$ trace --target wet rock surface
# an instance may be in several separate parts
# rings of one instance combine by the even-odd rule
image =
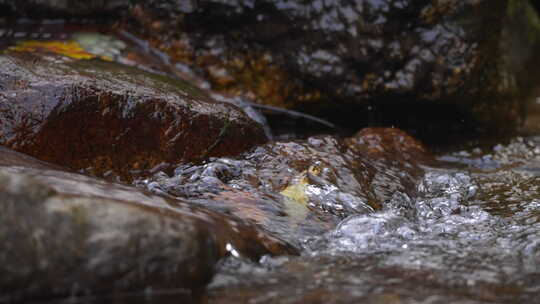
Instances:
[[[163,163],[183,161],[199,161],[211,156],[234,155],[266,140],[262,127],[248,117],[237,107],[211,99],[202,92],[183,82],[105,61],[80,61],[53,55],[25,53],[1,55],[0,94],[0,144],[43,160],[76,169],[84,169],[96,175],[115,174],[129,181],[132,176]]]
[[[417,130],[418,134],[436,134],[459,121],[458,133],[465,129],[514,129],[522,114],[522,101],[530,89],[530,71],[526,67],[534,61],[535,42],[531,43],[530,36],[538,37],[537,16],[528,1],[408,1],[375,0],[341,1],[209,1],[198,1],[198,8],[168,25],[162,17],[152,17],[152,11],[132,14],[139,23],[129,29],[144,35],[141,25],[154,35],[149,39],[176,60],[193,67],[209,80],[214,89],[251,97],[263,103],[296,108],[332,119],[338,124],[373,124],[396,125]],[[167,29],[175,25],[180,31],[171,34]]]
[[[140,292],[149,288],[157,290],[184,290],[188,292],[202,289],[213,274],[215,265],[219,259],[230,254],[240,257],[256,260],[265,254],[294,254],[295,250],[287,244],[240,221],[225,218],[213,212],[195,207],[184,201],[167,199],[137,190],[132,187],[106,182],[78,174],[59,171],[55,167],[4,148],[0,148],[1,161],[0,170],[0,239],[4,249],[0,255],[0,265],[2,276],[0,280],[1,302],[6,302],[72,296],[102,295],[130,291]]]

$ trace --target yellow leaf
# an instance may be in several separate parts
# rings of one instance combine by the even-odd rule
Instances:
[[[73,58],[78,59],[87,59],[100,58],[106,60],[110,60],[112,59],[102,56],[97,56],[86,51],[76,42],[72,41],[42,41],[31,40],[19,42],[16,46],[8,48],[12,51],[23,52],[34,52],[40,50],[62,55]]]

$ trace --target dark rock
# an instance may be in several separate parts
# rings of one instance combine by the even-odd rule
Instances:
[[[238,108],[226,103],[218,102],[186,83],[110,62],[98,61],[79,61],[63,57],[42,54],[15,53],[0,56],[0,144],[49,162],[75,169],[84,169],[97,175],[116,174],[127,180],[162,163],[176,163],[182,161],[199,161],[211,156],[234,155],[266,140],[262,127],[250,119]]]
[[[240,221],[226,218],[210,211],[206,211],[179,200],[170,200],[126,186],[107,182],[81,175],[56,170],[39,161],[0,147],[0,240],[3,249],[0,253],[0,302],[18,300],[70,296],[105,294],[124,291],[142,291],[146,288],[195,290],[203,288],[213,274],[214,264],[221,258],[230,254],[256,260],[264,254],[294,254],[295,250],[287,244]]]
[[[168,31],[171,27],[163,27],[161,39],[147,16],[137,19],[148,28],[147,36],[175,59],[202,70],[215,89],[255,97],[262,103],[291,107],[329,118],[337,123],[357,127],[361,125],[396,125],[403,128],[417,129],[419,133],[434,134],[451,131],[457,133],[467,129],[512,129],[517,125],[523,112],[523,101],[529,93],[530,84],[539,78],[530,74],[531,59],[536,57],[535,43],[514,43],[515,37],[527,32],[537,36],[539,32],[529,1],[484,0],[416,1],[368,0],[344,1],[242,1],[200,0],[196,11],[174,20],[181,31]],[[510,59],[518,48],[526,50],[518,60]],[[132,31],[145,32],[139,28],[132,27]],[[533,14],[524,14],[525,9]]]

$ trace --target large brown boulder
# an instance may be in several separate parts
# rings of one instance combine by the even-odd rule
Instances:
[[[83,169],[98,175],[113,173],[128,180],[134,175],[163,163],[175,163],[183,161],[199,161],[211,156],[234,155],[266,140],[262,127],[243,113],[241,109],[226,103],[216,101],[186,83],[110,62],[96,60],[88,61],[78,61],[70,58],[36,53],[15,53],[0,55],[0,144],[43,160],[74,169]]]

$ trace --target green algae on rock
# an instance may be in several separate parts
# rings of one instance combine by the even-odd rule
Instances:
[[[203,92],[184,82],[113,63],[96,60],[82,61],[41,53],[13,53],[0,55],[0,88],[0,144],[43,160],[74,169],[83,169],[97,175],[112,173],[128,180],[142,171],[150,169],[162,163],[176,163],[182,161],[201,161],[204,157],[234,155],[266,140],[262,127],[247,116],[237,107],[211,99]]]

